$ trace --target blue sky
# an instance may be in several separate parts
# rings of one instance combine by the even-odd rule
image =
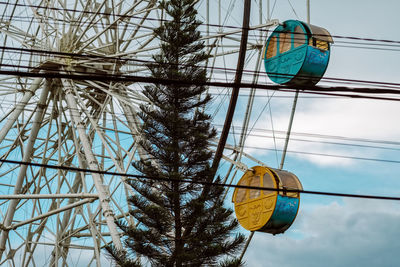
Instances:
[[[400,233],[398,227],[400,219],[400,202],[375,200],[365,200],[307,195],[302,195],[300,211],[294,224],[285,234],[276,236],[260,233],[256,234],[245,256],[247,266],[398,266],[397,256],[399,249],[397,238]],[[298,103],[292,131],[296,133],[303,133],[364,139],[399,141],[400,129],[397,122],[400,111],[400,104],[396,102],[343,98],[307,98],[301,97]],[[359,160],[346,158],[288,153],[284,168],[296,174],[306,190],[396,196],[400,196],[399,164],[367,160]],[[400,7],[397,1],[311,1],[311,23],[326,28],[332,35],[395,40],[400,42],[400,19],[397,13]],[[334,39],[330,62],[325,77],[399,83],[400,51],[390,51],[342,47],[340,41],[353,41],[351,40]],[[302,139],[379,146],[398,149],[398,146],[293,135],[288,150],[352,157],[389,160],[400,160],[398,150],[298,141],[293,139]],[[261,116],[254,127],[263,135],[273,126],[275,130],[283,131],[287,129],[292,99],[275,97],[271,101],[271,115],[267,109],[261,112],[265,103],[258,102],[253,112],[255,117]],[[271,149],[275,147],[272,138],[251,136],[246,142],[246,146],[260,148],[246,150],[272,167],[277,167],[276,156],[280,161],[280,154],[263,149]],[[272,17],[281,21],[292,19],[306,20],[306,1],[290,1],[295,11],[293,11],[288,1],[277,0]],[[278,150],[283,148],[283,140],[275,140]],[[235,118],[235,125],[241,125],[241,118],[239,114]],[[275,96],[288,96],[288,94],[276,93]],[[265,96],[267,92],[258,92]]]

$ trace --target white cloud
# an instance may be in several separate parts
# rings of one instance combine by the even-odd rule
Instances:
[[[275,236],[257,232],[246,254],[245,260],[249,266],[312,267],[323,266],[328,267],[351,266],[398,266],[398,253],[400,246],[398,239],[400,232],[398,225],[400,218],[399,203],[384,201],[346,199],[342,205],[335,202],[328,205],[320,205],[306,211],[300,211],[297,221],[287,233]]]
[[[294,133],[304,133],[367,139],[384,140],[398,140],[400,136],[400,128],[396,125],[397,116],[400,112],[400,105],[396,102],[349,99],[329,99],[306,100],[299,99],[298,107],[294,119],[292,131]],[[375,158],[382,157],[383,150],[370,149],[314,142],[313,143],[298,141],[294,139],[305,139],[317,141],[323,141],[349,143],[348,141],[333,139],[328,140],[314,137],[297,136],[293,134],[289,146],[288,151],[294,151],[334,155],[342,155],[350,157],[366,157]],[[292,153],[291,155],[321,165],[342,165],[347,166],[356,162],[350,158],[331,157],[316,155],[298,154]],[[269,149],[273,149],[275,146],[272,138],[261,137],[252,135],[247,139],[246,144],[250,148],[246,151],[251,154],[261,155],[269,150],[258,150],[251,147],[261,147]],[[273,123],[276,129],[280,131],[287,131],[290,109],[288,105],[287,111],[275,114]],[[267,122],[270,121],[269,115],[265,115],[256,127],[266,129]],[[284,139],[277,139],[276,142],[278,150],[283,148]],[[364,143],[358,142],[358,144],[371,145],[370,143]],[[277,134],[277,136],[283,138],[284,134]],[[262,133],[265,135],[272,135],[269,133]]]
[[[384,139],[391,139],[400,135],[400,129],[396,124],[396,118],[400,111],[400,105],[396,102],[391,102],[371,100],[341,99],[336,99],[332,100],[326,100],[316,101],[307,106],[307,110],[301,110],[297,112],[294,124],[294,130],[301,132],[315,132],[323,134],[345,136],[350,137]]]

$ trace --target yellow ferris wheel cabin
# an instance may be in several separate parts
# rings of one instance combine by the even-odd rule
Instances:
[[[299,210],[300,194],[297,192],[288,192],[284,189],[289,189],[302,190],[302,186],[298,178],[292,173],[285,171],[262,166],[255,166],[246,172],[239,181],[238,185],[260,187],[278,189],[282,189],[282,191],[277,191],[262,189],[236,188],[234,192],[232,200],[234,204],[235,212],[237,218],[242,227],[250,231],[258,231],[274,234],[279,234],[284,232],[288,229],[295,219]]]

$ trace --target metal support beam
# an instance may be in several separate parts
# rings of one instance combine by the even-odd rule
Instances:
[[[294,117],[298,99],[299,91],[297,90],[295,95],[293,103],[290,117],[289,122],[287,133],[286,135],[284,147],[281,160],[280,167],[278,168],[282,169],[284,165],[286,155],[287,151],[288,144],[290,139],[291,131]]]
[[[231,150],[237,154],[237,153],[241,153],[244,157],[246,157],[251,160],[255,162],[259,165],[264,166],[268,166],[268,165],[261,161],[256,159],[256,158],[245,152],[240,148],[232,146],[228,144],[226,144],[225,147],[225,149]],[[234,159],[233,161],[235,161]]]
[[[42,118],[45,111],[47,98],[49,91],[49,86],[45,86],[42,90],[40,98],[38,103],[33,123],[32,124],[32,128],[22,160],[24,162],[30,162],[34,149],[34,144],[40,128],[41,126]],[[9,204],[5,218],[3,224],[6,229],[11,225],[17,206],[19,202],[18,199],[12,199]],[[18,175],[14,190],[15,195],[21,194],[22,185],[25,178],[28,165],[21,165]],[[7,239],[9,234],[8,230],[3,230],[0,237],[0,260],[2,257],[2,255],[5,249]],[[42,80],[37,79],[34,88],[36,90]],[[24,96],[31,97],[34,93],[32,92]],[[22,110],[22,107],[17,108]]]
[[[7,231],[11,230],[15,230],[17,228],[22,226],[33,222],[39,220],[56,214],[82,205],[88,203],[95,201],[97,199],[86,199],[79,201],[69,205],[67,205],[61,208],[53,210],[49,212],[42,214],[38,216],[22,222],[14,224],[6,228]]]
[[[85,125],[81,118],[76,100],[72,88],[74,85],[71,80],[67,79],[62,79],[63,86],[65,89],[65,96],[72,120],[75,127],[78,132],[78,135],[81,142],[87,163],[89,168],[93,170],[99,170],[98,163],[93,153],[91,145],[89,138],[86,133]],[[117,249],[122,250],[122,245],[116,225],[113,211],[109,203],[110,201],[110,195],[107,189],[103,183],[103,179],[101,175],[97,173],[91,173],[93,180],[97,192],[98,192],[101,205],[103,211],[103,215],[106,219],[107,225],[110,231],[112,240],[114,245]]]
[[[90,199],[95,199],[99,198],[98,194],[81,193],[78,193],[74,194],[26,194],[6,195],[0,195],[0,199],[59,199],[74,198],[85,199],[89,198]]]
[[[25,92],[21,100],[20,101],[16,106],[14,110],[8,117],[7,121],[0,131],[0,143],[3,141],[6,135],[15,123],[21,113],[24,109],[28,102],[35,93],[37,89],[38,89],[43,78],[36,78],[32,83],[30,88]]]
[[[245,172],[250,169],[243,163],[242,162],[233,160],[228,157],[224,155],[222,155],[222,158],[227,161],[231,163],[231,164],[236,166],[236,167],[244,172]]]

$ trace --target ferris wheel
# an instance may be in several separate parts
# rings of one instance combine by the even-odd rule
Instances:
[[[134,173],[132,162],[146,155],[137,144],[141,137],[138,129],[139,121],[136,116],[139,104],[148,101],[141,93],[142,84],[129,79],[122,80],[117,77],[144,77],[148,75],[145,65],[158,50],[159,44],[151,31],[167,19],[155,0],[119,1],[73,1],[39,0],[0,2],[0,41],[2,48],[0,54],[0,145],[1,204],[0,209],[0,265],[16,266],[59,265],[75,266],[78,262],[100,266],[102,261],[102,248],[109,243],[120,246],[120,236],[114,220],[122,217],[133,223],[127,212],[126,198],[133,193],[125,184],[125,174]],[[237,74],[236,66],[240,52],[243,28],[241,20],[243,5],[232,1],[227,5],[221,2],[204,0],[198,3],[200,16],[204,22],[201,29],[207,50],[211,57],[207,63],[211,81],[232,82]],[[244,48],[245,54],[243,61],[244,69],[251,71],[249,82],[256,82],[262,65],[263,51],[268,29],[278,25],[277,20],[269,20],[263,13],[262,1],[253,1],[252,14],[248,29],[256,32]],[[235,170],[247,170],[242,158],[247,157],[258,165],[265,164],[243,152],[243,148],[254,98],[254,90],[250,90],[240,140],[235,146],[226,143],[222,159],[232,164],[224,172],[223,177],[233,179]],[[216,125],[222,125],[228,106],[229,88],[216,88],[212,113]]]

